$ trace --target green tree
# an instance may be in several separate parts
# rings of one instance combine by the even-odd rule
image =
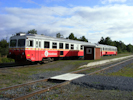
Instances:
[[[71,33],[68,38],[74,40],[75,38],[73,33]]]
[[[110,37],[106,37],[105,40],[102,36],[101,39],[98,43],[100,44],[113,45],[114,45],[114,44],[111,39]]]
[[[88,39],[85,38],[85,36],[82,36],[82,38],[81,36],[79,40],[82,41],[88,42]]]
[[[133,52],[133,46],[130,44],[128,44],[127,47],[126,47],[128,52]]]
[[[97,43],[101,44],[105,44],[105,41],[103,37],[101,37],[101,40]]]
[[[65,38],[68,39],[75,40],[76,38],[73,33],[70,33],[68,37]]]
[[[83,41],[88,42],[88,39],[85,38],[85,36],[80,37],[78,40],[77,36],[76,38],[73,33],[69,33],[71,34],[67,37],[65,38],[68,39],[80,41]]]
[[[9,42],[8,44],[7,40],[3,39],[0,41],[0,50],[1,56],[7,55],[8,54]]]
[[[99,42],[97,43],[102,44],[108,45],[115,46],[117,47],[118,53],[128,52],[126,51],[130,52],[133,52],[133,46],[131,44],[127,45],[126,45],[121,41],[112,41],[110,37],[106,37],[104,40],[103,36]]]
[[[30,33],[33,34],[37,34],[37,30],[33,29],[31,30],[30,31],[29,29],[28,34]]]
[[[58,38],[63,38],[63,35],[59,33],[57,33],[56,36]]]
[[[121,41],[119,41],[119,45],[122,51],[124,52],[128,51],[126,49],[126,45]]]
[[[111,37],[107,37],[105,38],[105,42],[107,45],[111,45],[112,41],[110,38]]]

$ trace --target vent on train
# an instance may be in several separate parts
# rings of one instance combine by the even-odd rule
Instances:
[[[21,33],[16,33],[16,36],[21,36],[26,35],[26,33],[20,32]]]

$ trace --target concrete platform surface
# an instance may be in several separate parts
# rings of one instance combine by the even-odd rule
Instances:
[[[116,58],[107,60],[103,60],[99,61],[91,62],[86,65],[81,66],[78,68],[91,67],[97,65],[99,65],[111,62],[122,60],[124,59],[133,57],[133,55],[129,56],[128,56]]]
[[[50,77],[50,79],[63,80],[70,80],[77,79],[77,78],[85,76],[85,74],[78,74],[68,73],[64,73],[66,74],[59,75],[52,77]]]

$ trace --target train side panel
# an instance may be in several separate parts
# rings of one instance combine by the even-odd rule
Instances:
[[[51,49],[39,49],[39,51],[37,51],[34,49],[25,48],[27,49],[25,50],[26,58],[27,60],[36,61],[42,61],[43,58],[53,57],[51,58],[58,57],[69,57],[78,56],[76,57],[80,56],[83,56],[84,53],[83,50],[65,50]],[[39,52],[39,55],[34,54],[37,52]]]
[[[106,55],[117,55],[117,52],[115,51],[101,51],[101,56]]]

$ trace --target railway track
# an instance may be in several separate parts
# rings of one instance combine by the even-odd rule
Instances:
[[[11,68],[15,68],[15,67],[19,68],[23,67],[27,67],[39,65],[43,65],[43,63],[41,63],[41,64],[37,62],[35,63],[28,63],[18,64],[13,62],[11,63],[0,63],[0,69]],[[52,63],[51,61],[50,63]],[[44,64],[46,64],[45,62]]]
[[[33,65],[27,64],[17,64],[13,62],[11,63],[1,63],[0,65],[0,69],[4,68],[2,69],[7,68],[11,68],[20,67],[29,66],[33,66],[37,64],[31,64]]]
[[[70,83],[71,81],[72,80],[66,81],[56,80],[52,80],[49,78],[45,79],[43,79],[34,81],[27,83],[13,86],[5,88],[1,88],[0,91],[0,95],[4,97],[2,98],[5,98],[15,100],[23,100],[31,97],[37,94],[40,94],[50,90],[53,89],[57,88]],[[101,64],[101,66],[97,66],[83,69],[71,72],[72,73],[79,73],[83,72],[87,70],[89,70],[93,68],[100,68],[100,70],[98,69],[92,72],[89,72],[85,75],[91,75],[104,71],[108,69],[124,63],[125,62],[132,60],[133,60],[133,58],[131,58],[126,60],[125,60],[115,64],[108,66],[104,66],[103,68]],[[23,91],[26,92],[21,94],[22,89],[20,88],[24,87],[25,90]],[[19,90],[17,91],[16,92],[16,87]],[[13,94],[9,94],[9,92],[11,93]],[[36,84],[38,85],[35,85]],[[37,88],[38,87],[40,88]]]

